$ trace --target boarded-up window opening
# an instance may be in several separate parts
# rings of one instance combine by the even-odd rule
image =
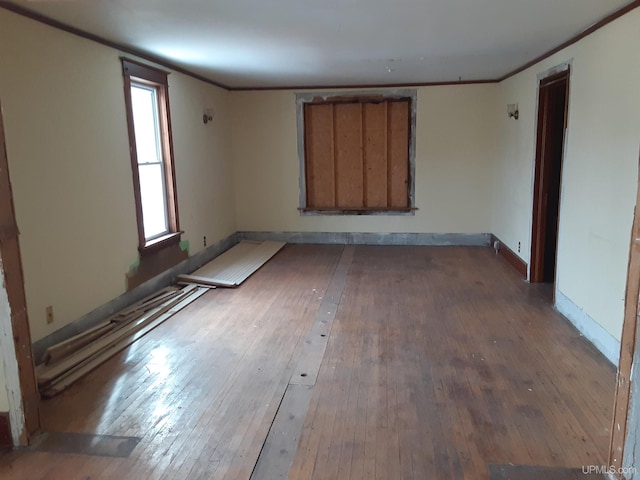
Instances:
[[[304,104],[304,141],[305,163],[306,210],[358,212],[381,211],[411,211],[410,188],[410,165],[409,152],[411,125],[411,98],[377,99],[356,99],[349,102],[341,101],[312,102]]]

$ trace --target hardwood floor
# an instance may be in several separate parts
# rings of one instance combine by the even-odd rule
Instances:
[[[485,479],[487,463],[561,466],[602,465],[606,460],[615,372],[547,303],[548,291],[519,281],[517,272],[494,257],[489,249],[359,247],[353,262],[308,413],[290,479],[387,479],[392,478]]]
[[[569,467],[606,464],[615,377],[615,369],[549,305],[549,288],[524,284],[515,270],[488,248],[358,246],[352,259],[324,353],[290,469],[290,479],[489,479],[488,464]],[[0,453],[0,479],[249,479],[296,366],[304,360],[299,357],[345,247],[288,245],[239,289],[218,289],[208,293],[57,398],[43,402],[43,417],[46,430],[140,438],[128,459],[19,450]]]

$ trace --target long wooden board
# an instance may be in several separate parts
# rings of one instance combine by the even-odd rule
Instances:
[[[45,365],[53,364],[74,353],[98,339],[104,336],[111,331],[122,328],[146,312],[161,305],[170,299],[180,294],[181,289],[174,287],[167,287],[118,312],[111,317],[97,325],[50,347],[45,352],[43,358]]]
[[[182,282],[227,287],[237,287],[261,267],[281,249],[285,244],[284,242],[266,241],[261,243],[241,242],[191,274],[192,275],[178,275],[177,279]]]
[[[624,316],[621,338],[621,344],[614,402],[609,454],[609,463],[612,467],[619,468],[623,466],[624,450],[627,433],[631,395],[632,370],[638,339],[638,321],[640,314],[639,302],[640,294],[640,180],[639,177],[630,242],[625,299]]]
[[[110,333],[93,342],[89,345],[59,362],[49,366],[44,366],[38,367],[37,372],[38,384],[42,386],[52,381],[66,372],[87,360],[93,355],[119,341],[122,337],[142,328],[148,323],[168,311],[174,306],[180,302],[196,288],[196,286],[189,286],[183,289],[180,295],[173,297],[164,304],[150,311],[145,313],[125,327]]]
[[[44,363],[48,365],[52,364],[77,351],[104,335],[116,327],[116,323],[109,321],[105,321],[96,326],[57,344],[50,347],[45,351],[44,358]]]
[[[41,388],[41,395],[47,399],[61,392],[105,362],[122,350],[154,329],[176,313],[207,292],[210,289],[197,287],[183,296],[180,301],[176,303],[170,308],[154,318],[143,327],[129,332],[129,335],[124,335],[115,343],[113,343],[102,349],[80,364],[56,378],[43,388]]]
[[[338,264],[316,314],[314,323],[305,341],[300,343],[299,360],[290,379],[290,384],[303,385],[315,385],[320,369],[333,323],[335,319],[338,308],[346,282],[348,273],[354,256],[355,246],[345,246]]]
[[[250,480],[277,479],[283,479],[288,478],[288,474],[296,454],[298,445],[313,392],[313,386],[288,384],[288,386],[273,423],[270,429]]]

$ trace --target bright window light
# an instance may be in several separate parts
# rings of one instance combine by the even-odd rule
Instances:
[[[133,115],[137,155],[144,234],[147,241],[169,233],[169,224],[167,212],[167,201],[166,197],[164,164],[162,154],[158,109],[157,88],[150,86],[132,83],[131,88],[132,111]]]

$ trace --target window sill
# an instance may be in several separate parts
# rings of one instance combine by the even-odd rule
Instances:
[[[170,233],[154,239],[147,242],[142,246],[141,245],[138,249],[141,255],[148,255],[163,249],[169,246],[174,245],[179,243],[182,231]]]
[[[346,215],[350,216],[357,215],[414,215],[417,208],[412,207],[392,208],[378,208],[372,207],[370,208],[298,208],[302,215]]]

